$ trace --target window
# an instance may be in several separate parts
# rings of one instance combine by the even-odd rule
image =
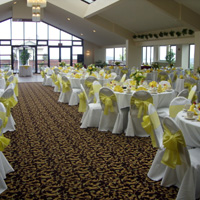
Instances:
[[[167,46],[160,46],[159,49],[159,60],[161,61],[165,61],[166,60],[167,50]]]
[[[125,65],[126,57],[126,48],[119,47],[117,48],[107,48],[106,51],[106,63],[110,65],[114,65],[116,63],[114,62],[119,62],[122,64],[120,65]]]
[[[195,45],[194,44],[190,44],[189,47],[189,67],[190,69],[194,69],[194,59],[195,49]]]
[[[176,46],[175,45],[171,46],[173,45],[170,46],[171,51],[175,54],[174,56],[175,62],[176,60]]]
[[[148,47],[143,47],[142,52],[142,63],[145,65],[151,65],[151,63],[152,63],[154,59],[153,60],[154,56],[154,47],[150,46],[146,46]]]

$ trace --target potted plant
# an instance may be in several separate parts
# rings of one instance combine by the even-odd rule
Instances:
[[[165,58],[168,63],[170,67],[172,67],[175,61],[175,53],[171,51],[168,51],[168,52]]]
[[[30,52],[29,54],[27,49],[23,49],[23,51],[21,53],[20,58],[22,65],[26,65],[28,60],[30,57]]]

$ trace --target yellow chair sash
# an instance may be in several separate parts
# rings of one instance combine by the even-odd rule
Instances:
[[[174,169],[176,166],[177,165],[181,165],[182,162],[181,161],[178,146],[181,145],[186,146],[184,138],[181,131],[180,130],[173,134],[171,133],[169,129],[164,126],[164,133],[163,140],[163,144],[166,149],[162,158],[162,163]]]
[[[55,84],[58,88],[58,91],[60,91],[60,83],[58,79],[55,83]]]
[[[85,112],[86,110],[87,105],[86,102],[86,97],[84,93],[83,92],[78,95],[79,97],[79,105],[78,112]]]
[[[158,78],[160,81],[164,81],[167,80],[167,75],[160,75],[159,73]]]
[[[54,84],[55,84],[55,83],[57,80],[57,76],[54,72],[51,76],[51,78]]]
[[[7,138],[2,135],[1,137],[0,135],[0,151],[3,151],[10,143],[10,139]]]
[[[0,103],[1,101],[3,103],[5,107],[7,112],[7,113],[8,118],[10,116],[10,112],[11,108],[13,108],[17,103],[17,102],[13,96],[7,99],[1,97],[0,99]]]
[[[18,79],[15,77],[14,76],[14,81],[15,85],[14,90],[15,95],[18,96]]]
[[[70,82],[68,81],[63,81],[62,79],[62,92],[65,93],[69,91],[70,91],[71,87],[70,89]]]
[[[174,76],[172,80],[172,82],[175,82],[176,81],[178,76],[177,77],[177,73],[178,72],[174,71]]]
[[[131,105],[134,105],[135,104],[138,109],[138,116],[136,117],[141,118],[142,114],[143,111],[143,115],[146,115],[147,113],[149,103],[152,103],[153,105],[153,100],[154,99],[150,98],[145,101],[137,99],[136,100],[133,96],[131,99]]]
[[[93,83],[88,81],[85,81],[85,85],[89,88],[89,96],[90,98],[93,94],[94,95],[93,87]]]
[[[123,74],[127,74],[128,73],[128,69],[122,69],[121,71]]]
[[[42,78],[45,78],[45,72],[43,71],[39,72],[41,73]]]
[[[187,88],[190,92],[192,88],[195,84],[190,84],[192,83],[185,82],[184,84],[184,88]]]
[[[3,123],[1,127],[0,128],[0,134],[2,132],[2,128],[5,128],[7,124],[8,120],[8,117],[6,116],[6,112],[1,112],[0,110],[0,118],[1,118]]]
[[[100,94],[100,98],[101,102],[105,105],[104,112],[105,115],[108,115],[109,111],[112,112],[114,112],[113,101],[117,101],[116,97],[115,95],[107,96],[101,93]]]
[[[145,115],[143,118],[143,122],[141,124],[145,131],[150,135],[153,147],[158,147],[156,143],[156,141],[155,136],[153,131],[153,127],[151,123],[150,117],[149,115]]]

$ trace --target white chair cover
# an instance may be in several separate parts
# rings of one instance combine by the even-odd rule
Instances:
[[[124,83],[126,78],[126,74],[123,74],[122,79],[121,77],[120,83]]]
[[[81,120],[82,125],[81,126],[80,128],[94,127],[98,127],[99,125],[100,117],[102,108],[101,110],[101,104],[99,103],[89,103],[88,97],[86,91],[85,93],[85,89],[81,83],[81,89],[84,94],[86,99],[87,106],[86,113],[85,111]]]
[[[149,104],[148,108],[148,112],[153,129],[153,133],[155,138],[156,144],[158,148],[157,152],[153,161],[150,169],[147,175],[149,178],[155,181],[157,181],[161,180],[164,174],[166,167],[166,166],[161,163],[162,158],[165,150],[162,142],[163,138],[163,131],[158,115],[156,110],[153,104]]]
[[[188,98],[191,102],[196,92],[197,88],[197,86],[195,84],[191,89],[189,93]]]
[[[130,101],[130,111],[128,115],[128,122],[127,129],[125,131],[125,135],[128,136],[132,136],[147,137],[149,136],[146,132],[141,125],[143,114],[143,112],[140,118],[138,118],[138,109],[135,104],[132,105]],[[150,100],[152,104],[153,103],[153,99],[150,93],[146,91],[137,91],[133,94],[132,98],[137,99],[141,101],[145,101]]]
[[[45,73],[45,77],[43,81],[43,85],[48,86],[52,86],[53,82],[52,81],[51,75],[53,74],[53,70],[49,69],[48,68],[46,75]]]
[[[11,112],[9,118],[8,116],[8,120],[7,124],[5,128],[3,128],[3,133],[7,132],[8,131],[13,131],[17,130],[15,128],[15,122],[13,118]],[[4,99],[8,99],[13,96],[14,96],[14,90],[11,88],[9,88],[5,90],[1,97],[6,98]],[[6,108],[4,107],[3,103],[0,102],[0,111],[2,112],[6,112]]]
[[[181,165],[176,165],[175,169],[171,168],[167,166],[162,180],[161,185],[164,186],[168,187],[172,185],[176,185],[179,189],[176,200],[191,200],[195,199],[200,198],[200,186],[199,188],[200,182],[200,160],[199,162],[200,149],[198,148],[188,150],[188,149],[179,143],[178,144],[178,149],[180,156],[181,161]],[[168,117],[166,117],[163,121],[163,125],[165,126],[169,129],[172,134],[174,134],[178,131],[180,131],[180,129],[176,123],[172,118]]]
[[[188,98],[189,92],[189,90],[187,89],[183,89],[182,92],[181,90],[177,96],[178,98],[178,96],[182,96],[186,98]]]
[[[102,108],[100,120],[99,125],[99,131],[110,131],[115,134],[123,133],[121,132],[125,129],[124,119],[124,115],[122,111],[118,109],[117,99],[114,93],[111,89],[104,87],[102,88],[101,88],[99,92],[100,100]],[[105,107],[105,104],[104,104],[102,96],[110,98],[111,96],[112,98],[112,102],[113,110],[109,110],[107,114],[106,115],[104,111]]]
[[[102,87],[102,85],[98,82],[100,81],[94,81],[93,84],[94,95],[96,100],[96,103],[100,103],[99,95],[99,91]]]
[[[57,78],[57,83],[56,83],[54,88],[54,92],[60,92],[61,90],[61,86],[62,88],[61,84],[62,78],[58,73]],[[58,84],[58,85],[57,86],[57,84]]]

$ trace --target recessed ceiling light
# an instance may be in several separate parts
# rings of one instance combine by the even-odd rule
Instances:
[[[67,20],[70,21],[71,20],[68,16]]]
[[[14,1],[13,4],[16,4],[18,2]]]
[[[82,36],[83,34],[84,33],[79,34]]]
[[[93,32],[96,32],[96,30],[93,30]]]

